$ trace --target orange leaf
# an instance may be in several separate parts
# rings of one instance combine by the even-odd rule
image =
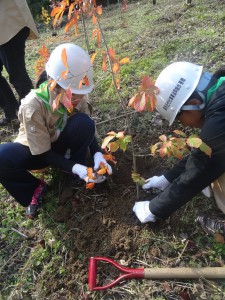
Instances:
[[[100,15],[102,15],[102,6],[98,6],[96,9],[96,12]]]
[[[60,7],[56,7],[51,11],[51,15],[49,16],[54,17],[58,12],[59,14],[62,10],[62,8]]]
[[[159,138],[161,141],[166,142],[167,140],[167,139],[166,135],[163,135],[159,136]]]
[[[109,56],[113,59],[117,58],[116,57],[115,51],[111,48],[109,48],[108,52]]]
[[[107,171],[107,166],[103,163],[101,161],[100,165],[100,169],[97,171],[97,174],[102,175],[106,173]]]
[[[114,156],[111,154],[103,154],[103,157],[108,161],[110,161],[114,163],[115,165],[117,163],[116,160],[115,156]]]
[[[51,80],[49,81],[50,87],[50,91],[52,91],[55,87],[57,83],[57,81],[55,80]]]
[[[63,47],[61,55],[62,61],[67,70],[69,69],[67,59],[67,55],[65,47],[64,49]]]
[[[63,107],[66,107],[69,112],[72,112],[73,108],[72,102],[71,101],[72,97],[72,93],[70,88],[68,88],[62,95],[61,103],[65,106]]]
[[[95,185],[95,183],[93,182],[89,183],[86,184],[86,189],[93,189],[93,188]]]
[[[89,84],[90,86],[89,81],[87,76],[84,76],[83,80],[83,84],[87,86],[89,86]]]
[[[106,146],[107,148],[108,143],[115,137],[113,136],[109,136],[104,139],[102,144],[101,147],[103,150]]]
[[[117,73],[119,71],[120,67],[118,61],[116,61],[113,65],[112,69],[113,73]]]
[[[58,95],[57,96],[53,101],[52,104],[52,108],[54,112],[58,107],[59,106],[62,95],[63,94],[60,94]]]
[[[91,60],[92,65],[96,57],[97,53],[96,51],[92,56],[91,59]]]
[[[95,15],[93,14],[92,18],[92,22],[95,26],[97,23],[97,19]]]
[[[73,17],[66,25],[64,31],[67,33],[70,28],[76,23],[76,21]]]
[[[69,21],[71,17],[71,15],[73,10],[75,5],[76,5],[76,2],[74,2],[72,3],[71,4],[69,7],[68,18]],[[68,3],[67,5],[69,5]],[[69,2],[69,1],[68,0],[68,2]]]
[[[118,91],[120,88],[120,78],[116,78],[116,87]]]
[[[102,65],[102,70],[105,71],[107,70],[106,59],[105,55],[103,58]]]
[[[149,111],[154,111],[156,107],[157,100],[155,96],[156,95],[150,95],[150,99],[149,100],[150,104],[150,108],[151,110]]]
[[[130,62],[130,59],[126,57],[127,58],[122,58],[124,59],[120,60],[120,63],[121,65],[126,64]]]
[[[65,70],[61,72],[61,76],[59,76],[63,79],[66,79],[67,77],[68,72],[69,71]]]
[[[142,80],[142,86],[144,89],[145,90],[151,87],[152,86],[152,82],[150,77],[148,76],[144,76]]]

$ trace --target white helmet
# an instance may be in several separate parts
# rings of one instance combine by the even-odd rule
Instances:
[[[156,81],[155,85],[159,88],[159,94],[156,95],[157,100],[156,107],[161,116],[168,120],[170,125],[172,124],[177,114],[180,110],[183,105],[189,98],[196,88],[199,82],[202,73],[203,67],[192,63],[186,62],[175,62],[166,67],[160,74]]]
[[[77,94],[87,94],[91,92],[93,88],[93,69],[90,58],[87,52],[80,47],[74,44],[70,43],[66,43],[58,46],[53,50],[47,63],[45,68],[47,73],[52,79],[56,80],[59,85],[65,90],[70,86],[72,93]],[[66,50],[67,60],[69,72],[66,77],[66,79],[62,79],[62,72],[66,70],[66,68],[62,60],[62,52],[64,48]],[[89,85],[83,84],[80,88],[80,84],[84,77],[87,77]]]

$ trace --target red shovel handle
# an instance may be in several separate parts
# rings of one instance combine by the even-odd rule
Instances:
[[[110,288],[111,288],[124,279],[131,279],[136,278],[143,279],[144,277],[144,268],[135,268],[135,269],[124,267],[117,263],[113,260],[109,258],[101,257],[91,257],[89,263],[88,278],[88,282],[89,290],[104,290]],[[104,261],[109,263],[113,265],[117,269],[123,273],[115,279],[115,280],[104,286],[96,286],[97,266],[97,261]]]

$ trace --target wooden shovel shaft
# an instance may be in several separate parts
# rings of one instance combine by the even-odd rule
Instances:
[[[180,267],[182,268],[144,268],[144,278],[149,279],[162,279],[162,278],[166,279],[191,278],[199,278],[201,277],[214,279],[219,278],[225,278],[225,267],[212,267],[192,268],[186,268]]]

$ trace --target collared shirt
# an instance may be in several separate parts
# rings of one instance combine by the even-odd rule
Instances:
[[[33,89],[21,102],[19,111],[18,116],[20,123],[19,133],[15,141],[29,147],[32,155],[38,155],[50,150],[51,148],[51,144],[58,139],[58,133],[56,125],[59,118],[59,115],[47,109],[42,100],[38,98]],[[90,116],[91,112],[91,106],[86,96],[81,101],[76,107],[74,113],[79,112],[84,112]],[[49,95],[52,97],[52,94]]]
[[[28,38],[32,39],[36,39],[38,36],[38,32],[31,13],[28,5],[26,0],[0,0],[0,26],[1,30],[0,39],[0,46],[6,43],[18,33],[22,28],[27,27],[30,29],[30,35]]]

